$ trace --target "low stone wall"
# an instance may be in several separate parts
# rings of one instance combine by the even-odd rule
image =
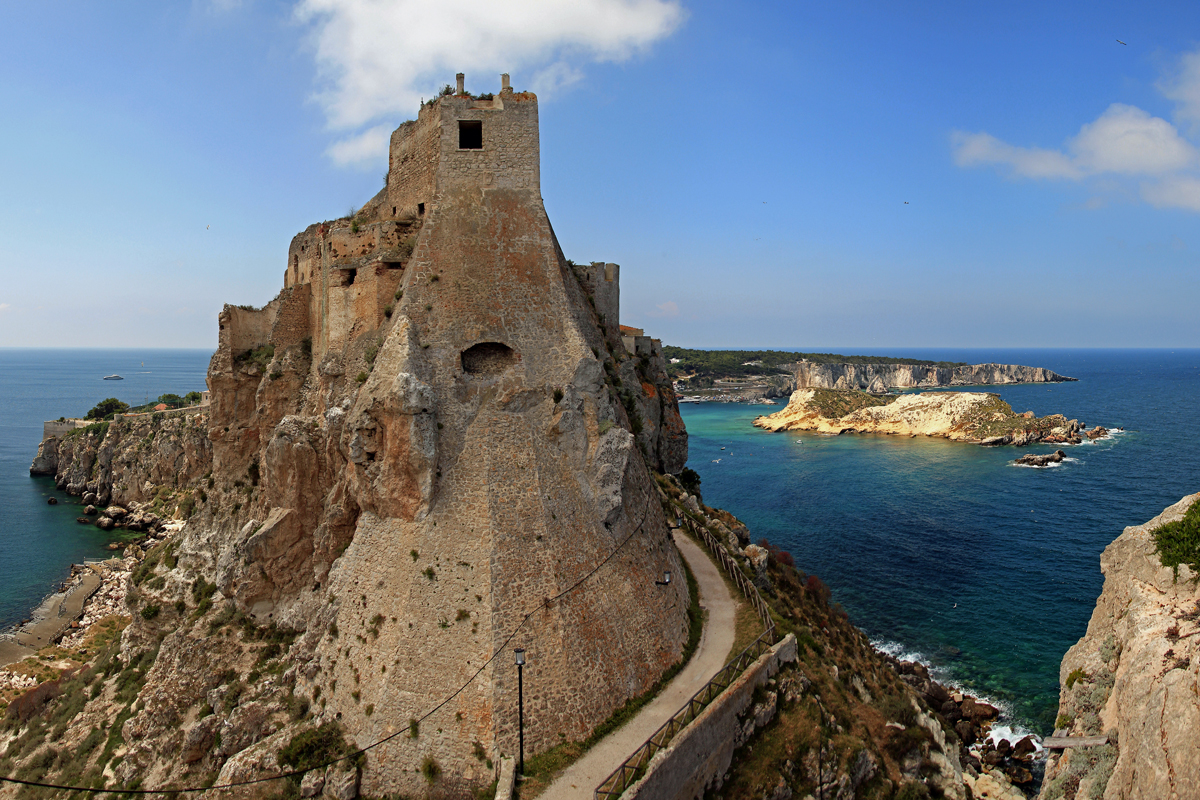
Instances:
[[[43,422],[43,441],[50,438],[60,438],[67,433],[78,428],[84,427],[95,422],[95,420],[90,420],[73,418],[62,421],[57,420],[47,421]]]
[[[797,643],[793,634],[789,634],[754,663],[661,751],[652,759],[644,777],[628,789],[622,800],[691,800],[703,797],[707,788],[728,770],[735,750],[757,729],[767,724],[775,714],[774,697],[750,709],[754,691],[779,671],[780,664],[794,662],[797,657]]]

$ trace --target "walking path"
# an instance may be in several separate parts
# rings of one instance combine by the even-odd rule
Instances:
[[[581,758],[561,773],[540,797],[544,800],[590,800],[596,787],[698,691],[725,665],[735,638],[735,621],[738,602],[730,594],[718,568],[699,545],[676,530],[673,534],[674,541],[695,577],[699,588],[700,605],[708,614],[699,645],[692,659],[660,694],[644,707],[634,718],[599,742]]]
[[[65,593],[60,592],[47,597],[32,616],[32,620],[19,628],[14,633],[6,634],[0,641],[0,665],[8,665],[21,660],[48,645],[69,627],[72,622],[79,618],[85,602],[101,586],[101,578],[94,570],[83,574],[81,581]]]

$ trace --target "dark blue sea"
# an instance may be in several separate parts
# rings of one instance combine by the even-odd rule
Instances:
[[[886,649],[931,663],[941,677],[1000,703],[1015,726],[1048,735],[1056,716],[1059,666],[1063,653],[1083,635],[1102,585],[1099,554],[1126,526],[1144,523],[1187,494],[1200,491],[1200,350],[891,350],[877,355],[1041,366],[1080,380],[1074,383],[990,387],[1019,412],[1062,413],[1087,424],[1126,429],[1108,439],[1065,449],[1070,460],[1050,468],[1016,467],[1011,461],[1024,452],[1052,452],[1056,447],[994,448],[937,440],[868,435],[823,436],[803,433],[766,433],[750,425],[754,416],[783,408],[729,404],[684,405],[683,414],[690,436],[689,465],[701,475],[704,502],[728,509],[747,523],[755,540],[764,537],[793,554],[797,567],[824,580],[858,626]]]
[[[42,421],[62,417],[81,417],[101,400],[112,396],[137,406],[166,393],[182,394],[205,389],[205,377],[211,350],[102,350],[0,349],[0,551],[6,556],[0,560],[0,630],[22,620],[56,585],[69,576],[70,565],[86,559],[112,556],[106,545],[120,537],[76,522],[83,510],[77,499],[55,489],[52,477],[31,478],[28,471],[42,437]],[[104,375],[120,374],[125,380],[104,381]],[[59,505],[47,505],[49,496],[58,497]]]

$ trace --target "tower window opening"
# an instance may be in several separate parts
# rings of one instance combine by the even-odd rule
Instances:
[[[464,120],[459,120],[459,149],[483,149],[482,121]]]
[[[417,206],[418,211],[418,215],[424,215],[425,211],[425,203],[418,203]]]

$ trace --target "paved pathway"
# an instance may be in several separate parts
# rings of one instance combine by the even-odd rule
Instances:
[[[64,632],[81,615],[84,603],[100,586],[101,578],[94,570],[83,574],[81,582],[65,593],[56,593],[46,598],[32,616],[32,621],[18,628],[15,632],[0,639],[0,664],[7,666],[21,660],[48,645],[60,634]]]
[[[639,746],[677,711],[727,662],[735,637],[735,620],[738,603],[730,594],[718,568],[701,547],[685,535],[675,532],[674,541],[697,580],[701,606],[709,612],[698,648],[690,662],[659,695],[644,707],[634,718],[599,742],[580,759],[561,773],[540,797],[544,800],[591,800],[596,786],[615,770]]]

